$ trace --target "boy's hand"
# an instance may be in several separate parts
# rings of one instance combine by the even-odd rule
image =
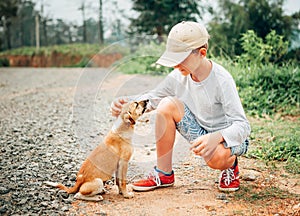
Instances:
[[[122,108],[123,105],[127,103],[127,100],[123,98],[116,98],[111,104],[111,105],[110,109],[112,116],[117,117],[120,115]]]
[[[224,140],[220,132],[214,132],[216,133],[211,133],[204,135],[203,135],[191,142],[192,146],[190,148],[195,154],[206,158],[211,156],[218,144],[222,143]]]

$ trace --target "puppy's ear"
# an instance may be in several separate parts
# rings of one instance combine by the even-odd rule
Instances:
[[[123,119],[125,123],[130,123],[129,117],[130,119],[130,117],[128,113],[126,113],[123,115]]]

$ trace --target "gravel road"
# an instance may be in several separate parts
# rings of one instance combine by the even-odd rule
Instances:
[[[109,114],[109,106],[113,98],[120,95],[130,95],[150,89],[162,78],[156,77],[125,75],[99,68],[69,69],[54,68],[48,69],[24,68],[1,68],[0,73],[0,138],[1,158],[0,166],[1,171],[0,184],[0,215],[65,215],[71,206],[73,196],[45,186],[43,182],[49,180],[60,181],[68,186],[73,185],[78,169],[90,150],[96,146],[111,127],[113,119]],[[145,153],[149,156],[155,149],[152,139],[148,143],[144,143],[140,152]],[[132,172],[128,174],[133,176]]]

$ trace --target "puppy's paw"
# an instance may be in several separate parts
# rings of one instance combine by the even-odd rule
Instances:
[[[122,193],[124,198],[125,198],[129,199],[134,197],[134,193],[132,192],[124,192],[126,193]]]
[[[103,200],[103,197],[101,195],[89,196],[87,196],[83,195],[79,192],[75,194],[74,198],[79,200],[90,201],[98,202]]]
[[[102,201],[103,199],[104,198],[100,195],[95,196],[96,199],[93,201],[99,202],[97,201]]]

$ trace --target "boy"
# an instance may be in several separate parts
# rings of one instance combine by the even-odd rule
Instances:
[[[235,191],[239,189],[239,173],[237,157],[246,153],[248,148],[248,142],[247,138],[250,133],[250,126],[245,114],[232,77],[223,67],[212,61],[206,58],[208,46],[209,35],[205,27],[196,22],[184,21],[175,25],[171,30],[167,39],[166,50],[156,63],[168,67],[173,67],[174,69],[164,80],[164,81],[153,90],[142,96],[143,99],[148,98],[150,101],[151,108],[157,110],[156,125],[157,166],[154,167],[154,173],[146,178],[133,183],[133,189],[137,191],[146,191],[155,189],[161,187],[166,187],[174,185],[174,173],[172,169],[172,152],[175,139],[176,130],[191,143],[191,149],[195,154],[203,157],[209,167],[221,170],[220,179],[218,188],[222,191]],[[118,116],[120,112],[122,105],[127,102],[125,98],[118,98],[111,104],[111,111],[113,116]]]

